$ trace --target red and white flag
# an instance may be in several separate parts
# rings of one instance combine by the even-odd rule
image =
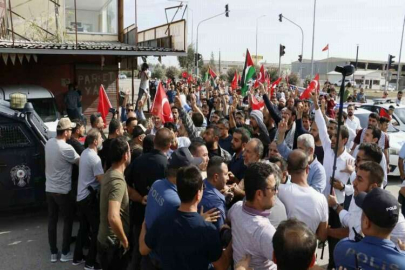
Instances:
[[[238,85],[238,75],[236,70],[235,73],[235,74],[231,84],[232,90],[236,90]]]
[[[382,117],[384,117],[390,120],[391,120],[391,117],[387,111],[383,108],[381,108],[379,112],[379,116]]]
[[[282,79],[282,77],[279,78],[274,82],[271,84],[271,98],[274,94],[274,91],[281,81]]]
[[[151,114],[160,117],[162,121],[162,123],[169,122],[174,122],[173,117],[170,105],[168,99],[161,82],[159,84],[151,110]]]
[[[322,50],[322,51],[326,51],[329,50],[329,44],[327,44]]]
[[[262,65],[260,69],[260,71],[256,80],[261,83],[264,83],[265,81],[266,76],[265,73],[264,66]]]
[[[106,116],[108,115],[109,111],[112,107],[103,85],[100,85],[99,92],[99,100],[98,105],[97,112],[99,112],[104,122],[105,127],[106,125]]]
[[[251,106],[252,110],[260,110],[265,106],[264,101],[265,100],[258,101],[256,97],[254,96],[256,95],[251,95]]]
[[[182,74],[182,78],[184,78],[184,79],[188,78],[188,72],[184,71]]]
[[[319,74],[316,74],[315,78],[312,80],[308,86],[303,92],[300,97],[301,101],[302,100],[311,98],[311,95],[312,91],[316,90],[317,92],[319,89]]]

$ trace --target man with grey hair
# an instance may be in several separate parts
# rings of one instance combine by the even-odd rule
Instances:
[[[317,237],[320,241],[325,241],[327,237],[328,219],[328,204],[324,195],[316,191],[308,185],[307,179],[309,171],[309,167],[307,155],[304,151],[297,149],[292,151],[288,157],[288,171],[291,176],[291,184],[280,185],[279,190],[279,199],[282,201],[286,208],[288,218],[296,218],[306,224]]]
[[[256,138],[252,138],[246,145],[245,150],[243,153],[244,163],[247,166],[252,163],[257,162],[262,158],[264,152],[264,148],[263,144],[260,139]]]
[[[309,168],[309,172],[307,181],[309,185],[322,194],[326,186],[326,175],[325,170],[321,163],[317,159],[314,153],[315,149],[315,142],[313,136],[309,134],[303,134],[298,137],[297,142],[297,148],[302,150],[306,154],[308,158]],[[279,136],[277,140],[278,149],[281,155],[287,160],[292,151],[287,145],[283,139],[284,138],[283,134],[287,131],[287,123],[283,120],[279,123],[278,132],[283,136]]]

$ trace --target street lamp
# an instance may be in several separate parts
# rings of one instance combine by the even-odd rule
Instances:
[[[314,0],[314,5],[313,22],[313,30],[312,43],[312,47],[311,64],[311,78],[313,78],[314,62],[314,45],[315,29],[315,23],[316,7],[316,0]]]
[[[256,64],[257,66],[258,58],[258,48],[257,50],[258,44],[258,20],[261,18],[265,17],[267,15],[263,15],[259,16],[256,20]]]
[[[300,72],[300,77],[302,80],[302,65],[303,53],[304,37],[304,33],[302,28],[296,23],[286,17],[281,14],[279,14],[279,20],[281,23],[283,18],[290,22],[296,26],[301,30],[302,37],[301,52],[300,59],[301,57]]]
[[[192,15],[192,24],[191,29],[192,27],[191,32],[191,43],[192,45],[194,41],[193,38],[193,34],[194,26],[193,28],[194,15],[193,10],[187,6],[188,10],[191,11]]]
[[[226,17],[229,17],[229,6],[228,3],[225,7],[225,12],[223,12],[219,14],[213,16],[203,20],[198,23],[197,28],[196,46],[196,53],[198,56],[198,51],[199,33],[199,28],[201,24],[202,23],[204,22],[220,16],[225,14]],[[198,76],[198,64],[197,62],[196,69],[196,76]]]
[[[404,32],[405,24],[405,15],[404,18],[402,33],[400,45],[400,49],[398,63],[398,68],[397,75],[396,88],[397,92],[399,89],[399,79],[402,72],[402,68],[400,67],[401,63],[401,57],[403,41]]]

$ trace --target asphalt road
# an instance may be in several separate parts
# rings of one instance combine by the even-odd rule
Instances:
[[[20,270],[24,269],[37,270],[58,269],[62,270],[83,269],[83,265],[79,266],[74,266],[70,263],[62,263],[59,261],[56,263],[50,263],[50,254],[47,236],[47,214],[46,210],[33,210],[17,213],[0,214],[0,270]],[[390,178],[388,188],[397,198],[400,183],[399,178]],[[327,265],[329,256],[327,247],[325,249],[324,258],[320,261],[321,249],[317,249],[318,264],[322,266]],[[61,248],[61,242],[62,222],[59,220],[58,233],[58,247]],[[76,234],[79,225],[75,221],[73,232]],[[73,252],[74,246],[72,243],[71,249]]]

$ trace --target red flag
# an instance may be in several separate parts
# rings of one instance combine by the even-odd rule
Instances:
[[[236,70],[235,73],[235,74],[231,84],[232,90],[236,90],[238,85],[238,75]]]
[[[286,81],[288,88],[289,86],[289,78],[287,74],[285,80]]]
[[[155,97],[151,110],[151,114],[160,117],[162,121],[162,123],[169,122],[173,122],[173,116],[172,114],[170,105],[166,94],[163,88],[162,83],[159,83],[159,84]]]
[[[214,71],[210,68],[209,69],[209,74],[214,80],[217,76]]]
[[[171,79],[169,77],[166,82],[167,86],[168,85],[171,83]]]
[[[188,78],[188,74],[185,70],[182,74],[182,78]]]
[[[381,108],[379,112],[379,116],[382,117],[388,118],[391,122],[391,117],[387,111],[385,109]]]
[[[329,44],[327,44],[322,50],[322,51],[326,51],[329,50]]]
[[[112,107],[103,85],[100,85],[99,92],[99,99],[97,111],[98,112],[100,113],[106,127],[106,116],[108,115],[109,111]]]
[[[303,92],[300,97],[301,100],[305,99],[309,99],[311,96],[312,91],[317,90],[318,90],[319,86],[319,74],[316,74],[315,78],[312,80],[308,86]]]
[[[275,88],[278,86],[282,79],[281,77],[279,78],[274,82],[271,84],[271,97],[273,96]]]
[[[193,82],[193,76],[192,75],[188,75],[187,82],[188,83],[189,83]]]
[[[264,100],[258,101],[255,96],[256,95],[251,95],[252,102],[251,106],[252,110],[260,110],[264,107],[265,103],[264,105]]]
[[[265,73],[264,66],[262,65],[258,76],[256,80],[261,83],[264,83],[265,81],[265,76],[266,78]]]

